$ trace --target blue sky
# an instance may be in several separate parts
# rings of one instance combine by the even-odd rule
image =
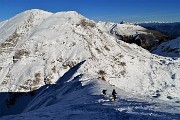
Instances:
[[[10,18],[16,15],[17,14],[30,9],[40,9],[51,12],[69,11],[70,10],[76,11],[80,13],[90,19],[97,21],[108,21],[119,22],[123,20],[131,22],[152,21],[180,21],[180,0],[0,0],[0,21],[2,21]]]

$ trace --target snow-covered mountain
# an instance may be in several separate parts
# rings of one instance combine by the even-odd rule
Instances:
[[[174,102],[179,105],[180,97],[180,72],[180,59],[174,60],[170,58],[162,57],[152,54],[148,51],[134,44],[130,44],[120,41],[113,36],[106,32],[103,25],[88,19],[74,11],[66,12],[51,13],[39,10],[28,10],[4,22],[0,23],[0,74],[1,78],[0,83],[0,92],[26,92],[36,90],[46,84],[54,83],[70,69],[77,64],[84,60],[87,60],[74,75],[84,74],[81,80],[84,85],[88,79],[88,83],[85,92],[82,91],[85,89],[79,89],[79,92],[76,92],[77,95],[81,93],[85,94],[90,92],[92,94],[86,98],[93,101],[95,98],[90,99],[93,94],[100,94],[102,89],[107,89],[112,90],[113,86],[119,91],[126,91],[123,93],[130,93],[134,96],[139,96],[153,99],[156,98],[163,100],[167,100],[175,104]],[[41,107],[35,107],[29,106],[27,111],[35,110],[41,108],[49,99],[45,98],[50,95],[54,96],[54,93],[51,93],[44,91],[45,97],[40,98],[39,104],[33,101],[31,105],[36,106],[36,104],[40,105],[42,103]],[[118,32],[125,34],[140,32],[144,27],[129,25],[133,28],[126,29],[122,29]],[[69,94],[61,93],[66,95],[66,105],[68,105],[68,100],[72,105],[73,99],[81,100],[78,96],[68,97],[74,93],[70,90]],[[121,106],[116,112],[121,115],[122,111]],[[96,107],[89,106],[88,110],[95,109]],[[51,104],[55,104],[58,102],[53,100]],[[74,77],[73,77],[66,82],[70,82]],[[47,108],[52,110],[55,107]],[[82,98],[84,103],[86,99]],[[111,29],[107,25],[107,29]],[[66,88],[69,89],[73,86]],[[40,110],[46,109],[45,107]],[[61,90],[62,88],[57,89]]]
[[[145,28],[138,25],[134,25],[126,22],[117,23],[103,22],[98,22],[97,25],[102,31],[104,31],[108,32],[115,37],[120,40],[124,41],[128,43],[134,43],[148,50],[149,50],[155,46],[163,42],[168,40],[169,39],[168,36],[167,36],[163,34],[158,31],[154,30],[150,30]]]
[[[180,37],[179,37],[175,39],[161,44],[158,46],[152,49],[152,53],[157,54],[162,56],[171,57],[180,57]]]

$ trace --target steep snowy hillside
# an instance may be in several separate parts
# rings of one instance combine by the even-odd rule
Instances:
[[[84,73],[82,79],[83,81],[90,80],[90,81],[97,80],[108,82],[106,87],[113,86],[117,87],[117,88],[135,95],[151,98],[157,98],[163,100],[167,100],[174,103],[175,102],[178,104],[180,100],[180,72],[180,59],[174,60],[170,58],[161,57],[150,53],[146,50],[134,44],[129,44],[119,40],[103,30],[104,26],[103,26],[88,19],[74,11],[66,12],[51,13],[38,10],[31,10],[20,14],[9,20],[0,24],[1,25],[0,32],[1,47],[0,56],[0,92],[6,92],[10,91],[17,92],[33,91],[46,84],[56,83],[59,77],[63,75],[72,67],[84,60],[86,61],[74,76]],[[126,33],[122,30],[123,34],[129,33],[143,32],[141,27],[137,26],[132,28],[126,29]]]
[[[136,27],[136,25],[124,24],[117,24],[117,27],[114,28],[114,32],[115,30],[119,35],[126,36],[134,35],[138,33],[147,33],[142,31],[145,31],[146,29],[142,27],[137,25]],[[98,22],[97,25],[100,29],[107,32],[110,31],[111,27],[112,26],[114,26],[112,25],[116,23],[104,22]]]
[[[98,28],[99,28],[103,31],[107,32],[115,37],[120,40],[124,41],[128,43],[134,43],[148,50],[149,50],[153,47],[161,43],[162,42],[167,41],[169,39],[168,36],[167,36],[163,34],[158,31],[153,30],[149,30],[138,25],[134,25],[129,23],[124,22],[118,23],[100,22],[97,23]]]
[[[1,40],[4,40],[0,42],[5,42],[9,37],[11,35],[16,31],[19,35],[19,36],[24,37],[23,35],[26,34],[26,36],[29,31],[33,32],[32,31],[33,29],[34,28],[41,23],[49,16],[53,13],[51,13],[40,10],[33,9],[33,10],[26,11],[18,15],[17,15],[9,20],[5,21],[0,24],[0,32]]]
[[[56,84],[42,86],[40,89],[29,92],[12,92],[8,93],[4,92],[5,93],[0,93],[1,99],[1,104],[0,108],[4,110],[2,111],[0,111],[0,117],[2,116],[14,114],[18,114],[27,111],[31,111],[45,106],[49,106],[50,104],[54,104],[57,102],[53,101],[57,99],[53,99],[51,98],[58,97],[57,95],[59,95],[61,97],[65,94],[69,93],[70,92],[69,89],[72,91],[76,89],[81,85],[81,82],[79,81],[81,78],[83,74],[81,74],[73,78],[73,76],[79,68],[85,61],[82,61],[75,66],[73,67],[61,77],[57,80]],[[71,79],[72,77],[72,81]],[[69,81],[71,82],[68,82]],[[58,92],[60,93],[57,93]]]
[[[0,99],[1,104],[0,108],[4,111],[0,111],[0,116],[1,120],[21,120],[19,119],[28,120],[44,120],[44,119],[48,120],[71,119],[75,120],[94,119],[103,119],[107,120],[112,119],[140,119],[157,120],[161,119],[172,120],[170,119],[178,120],[180,117],[179,111],[180,109],[179,103],[170,104],[166,102],[161,101],[160,103],[155,100],[143,97],[143,99],[139,99],[140,96],[135,96],[120,89],[112,86],[107,82],[95,79],[89,79],[83,80],[82,76],[85,74],[80,74],[73,78],[74,75],[79,68],[85,61],[82,61],[67,71],[55,84],[42,86],[40,89],[31,92],[25,93],[26,92],[20,93],[16,92],[6,93],[0,93],[1,101]],[[116,102],[111,102],[111,91],[115,88],[118,94]],[[107,89],[107,95],[103,96],[101,93],[102,89]]]
[[[164,58],[150,54],[149,52],[133,44],[132,45],[119,41],[118,41],[113,37],[103,32],[95,26],[97,24],[89,20],[75,12],[59,12],[61,13],[56,13],[49,16],[49,12],[44,14],[49,17],[39,23],[33,31],[27,32],[28,35],[25,39],[21,38],[14,47],[14,51],[9,53],[10,48],[6,47],[7,51],[1,53],[1,64],[3,65],[1,71],[1,91],[27,91],[36,89],[47,82],[51,82],[54,83],[58,78],[58,77],[63,75],[67,69],[73,66],[77,63],[83,60],[88,60],[81,71],[88,73],[87,78],[98,78],[109,82],[127,91],[133,91],[136,93],[148,95],[156,94],[157,90],[163,95],[159,97],[165,97],[170,96],[179,98],[178,92],[180,87],[179,80],[179,60],[174,61],[169,58]],[[26,12],[21,14],[19,19],[17,15],[16,17],[17,21],[21,21]],[[1,45],[6,45],[3,41]],[[6,30],[3,35],[6,36]],[[11,39],[16,41],[16,37],[15,38]],[[5,41],[3,38],[9,38],[7,37],[1,37]],[[165,74],[166,78],[163,78]]]
[[[152,48],[152,53],[157,54],[163,56],[164,56],[168,57],[166,56],[171,57],[180,57],[180,37],[176,38],[176,39],[163,43],[157,47],[156,46],[153,50]]]

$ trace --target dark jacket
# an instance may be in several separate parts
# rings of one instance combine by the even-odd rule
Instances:
[[[116,93],[115,89],[113,89],[112,94],[114,96],[116,96],[117,93]]]

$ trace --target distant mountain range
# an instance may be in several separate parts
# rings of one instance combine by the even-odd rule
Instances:
[[[147,23],[139,23],[137,24],[148,29],[153,30],[157,30],[163,33],[164,34],[165,34],[172,38],[176,38],[176,37],[180,36],[180,22],[165,23],[156,22],[152,23],[154,22],[151,22]]]

